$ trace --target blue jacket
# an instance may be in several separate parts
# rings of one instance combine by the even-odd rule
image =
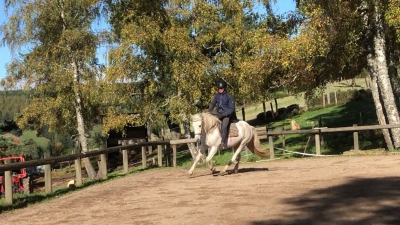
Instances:
[[[222,93],[223,94],[217,93],[215,94],[213,99],[209,107],[209,111],[211,112],[215,106],[217,103],[218,105],[217,112],[221,114],[223,116],[229,116],[233,113],[235,112],[235,101],[233,96],[227,92],[226,91]]]

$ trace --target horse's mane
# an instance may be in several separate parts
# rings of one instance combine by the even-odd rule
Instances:
[[[214,128],[219,126],[221,122],[218,118],[213,115],[209,113],[200,113],[193,116],[193,120],[198,119],[196,120],[200,120],[202,116],[203,120],[203,127],[204,131],[209,132]]]

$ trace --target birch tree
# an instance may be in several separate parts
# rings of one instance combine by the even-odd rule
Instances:
[[[387,56],[388,50],[386,43],[386,32],[384,21],[384,7],[381,2],[375,2],[375,5],[370,6],[373,13],[371,21],[371,25],[373,28],[374,34],[372,38],[372,46],[369,53],[371,60],[369,60],[370,68],[375,67],[375,69],[371,71],[372,76],[377,76],[377,81],[384,106],[388,123],[391,124],[400,124],[400,119],[394,96],[392,85],[390,81]],[[393,141],[396,148],[400,147],[400,128],[391,129]]]
[[[314,57],[315,59],[310,60],[312,68],[320,68],[314,71],[319,82],[322,77],[324,82],[315,85],[321,85],[325,82],[336,80],[340,76],[348,74],[349,77],[354,77],[361,72],[362,68],[368,68],[371,80],[378,83],[372,85],[375,93],[373,94],[378,120],[380,124],[399,124],[400,120],[389,76],[388,69],[391,61],[386,58],[396,48],[387,40],[393,38],[396,32],[387,25],[385,17],[386,12],[393,12],[386,1],[322,1],[304,0],[302,1],[297,1],[299,10],[306,14],[311,24],[310,28],[315,27],[315,37],[319,38],[314,40],[316,46],[325,42],[325,51],[321,52],[323,54],[310,54],[309,57]],[[392,137],[388,136],[390,132],[383,131],[388,148],[392,148],[391,138],[396,148],[400,146],[400,129],[396,128],[391,130]],[[383,105],[380,104],[382,99]]]
[[[100,95],[93,63],[98,43],[98,36],[91,29],[91,25],[99,14],[98,0],[84,0],[80,1],[68,0],[33,0],[29,1],[15,0],[5,0],[6,9],[12,10],[1,30],[3,35],[3,42],[14,52],[12,60],[7,69],[9,74],[1,83],[8,87],[13,86],[20,82],[24,83],[26,89],[34,88],[34,98],[32,104],[27,107],[17,121],[18,125],[24,129],[29,128],[39,130],[43,125],[47,125],[50,131],[63,132],[78,135],[83,153],[88,151],[87,139],[85,135],[87,129],[91,127],[97,118],[99,105],[101,99]],[[96,175],[89,158],[83,159],[88,176],[93,179]]]

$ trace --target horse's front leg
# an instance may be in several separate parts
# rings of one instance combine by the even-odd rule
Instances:
[[[206,162],[208,166],[212,173],[216,172],[215,171],[215,167],[214,169],[212,159],[215,154],[216,154],[218,147],[219,146],[212,146],[210,149],[209,153],[206,159]]]
[[[203,155],[200,151],[193,162],[192,166],[188,173],[190,175],[192,175],[195,168],[198,162]]]

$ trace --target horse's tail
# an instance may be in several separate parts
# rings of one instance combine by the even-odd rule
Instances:
[[[247,145],[248,148],[255,154],[256,154],[261,157],[268,157],[270,156],[269,152],[266,152],[262,150],[260,144],[260,140],[259,140],[257,132],[253,126],[252,129],[253,132],[252,139]]]

